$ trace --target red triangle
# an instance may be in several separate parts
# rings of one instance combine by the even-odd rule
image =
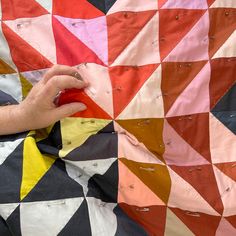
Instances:
[[[109,72],[113,89],[113,95],[114,113],[114,117],[117,117],[124,109],[129,103],[139,90],[145,82],[153,73],[157,68],[159,64],[149,64],[151,65],[139,66],[119,66],[111,67],[109,68]]]
[[[160,55],[162,60],[169,54],[182,39],[191,29],[197,22],[205,12],[205,10],[179,9],[160,9],[160,44]]]
[[[159,0],[158,3],[158,7],[161,8],[163,7],[161,6],[165,6],[163,5],[169,0]]]
[[[209,8],[215,1],[216,0],[214,0],[207,0]]]
[[[164,235],[165,230],[166,214],[167,207],[165,206],[149,206],[142,208],[134,206],[126,205],[128,204],[121,203],[119,205],[128,216],[143,227],[148,234],[149,235]]]
[[[233,85],[235,82],[235,75],[236,61],[235,59],[225,58],[219,58],[211,60],[211,70],[210,91],[210,105],[211,109],[213,108],[224,95]]]
[[[209,135],[209,113],[198,113],[200,114],[195,114],[187,116],[173,117],[171,117],[167,118],[168,123],[172,126],[181,137],[188,143],[199,153],[204,157],[210,162],[211,162],[210,146]]]
[[[229,163],[223,163],[215,164],[216,168],[217,166],[218,168],[219,169],[226,175],[236,182],[236,162],[233,162]]]
[[[104,13],[99,10],[91,4],[86,0],[53,0],[53,14],[61,16],[70,18],[89,19],[95,18],[100,16],[104,16]]]
[[[121,53],[130,43],[134,38],[142,29],[146,24],[154,15],[156,13],[156,9],[152,11],[134,12],[118,12],[107,16],[108,38],[109,60],[109,64],[112,64],[114,61]]]
[[[228,8],[227,11],[229,15],[226,14],[226,9],[224,8],[213,8],[209,9],[210,26],[209,35],[209,51],[210,57],[212,57],[236,29],[236,23],[235,25],[236,20],[235,15],[235,10],[233,9]]]
[[[55,37],[57,56],[57,63],[72,66],[77,65],[81,63],[94,63],[104,65],[102,61],[97,57],[97,55],[82,42],[68,30],[54,17],[52,18],[54,37]]]
[[[220,194],[218,189],[217,184],[212,166],[212,165],[187,166],[175,166],[171,165],[170,167],[180,176],[196,189],[199,193],[215,210],[221,214],[223,213],[223,209],[224,209]]]
[[[230,221],[231,225],[235,226],[233,227],[236,228],[236,215],[232,215],[234,216],[225,217],[228,221],[229,223]]]
[[[2,20],[13,20],[19,18],[30,18],[39,16],[50,13],[48,11],[35,1],[33,0],[3,0],[1,1],[2,13]]]
[[[211,235],[216,235],[216,231],[220,222],[221,218],[221,216],[215,216],[209,215],[202,213],[193,213],[176,208],[170,208],[175,215],[194,233],[194,235],[204,236]]]
[[[162,63],[162,79],[161,88],[164,95],[163,97],[165,113],[166,114],[174,103],[177,98],[198,74],[207,62],[208,61],[201,61],[197,62],[182,63],[178,62],[168,62]]]
[[[35,70],[43,69],[44,68],[48,68],[52,66],[52,63],[37,51],[21,38],[14,32],[5,24],[2,21],[2,29],[8,43],[11,53],[12,59],[20,72]]]
[[[73,117],[93,118],[106,119],[112,119],[104,110],[95,103],[94,102],[83,90],[74,89],[70,89],[60,95],[59,104],[60,105],[67,104],[73,102],[81,102],[85,104],[86,104],[87,108],[85,111],[79,112],[73,115]]]

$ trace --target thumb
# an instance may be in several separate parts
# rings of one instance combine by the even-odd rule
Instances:
[[[82,103],[75,102],[73,103],[66,104],[56,108],[54,111],[55,113],[55,115],[58,119],[59,120],[74,114],[77,112],[83,111],[87,109],[86,105]]]

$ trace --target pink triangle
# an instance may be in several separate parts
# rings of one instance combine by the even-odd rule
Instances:
[[[98,56],[107,66],[108,62],[108,51],[107,30],[106,17],[104,16],[99,17],[91,19],[75,19],[58,16],[55,16],[68,30],[78,38]]]
[[[140,207],[156,205],[165,205],[162,200],[149,189],[141,180],[126,167],[123,163],[119,161],[119,177],[120,175],[119,182],[118,203],[126,203],[126,204]]]
[[[225,236],[236,235],[236,229],[224,218],[222,218],[219,225],[217,230],[216,232],[216,236]]]
[[[193,61],[208,60],[209,58],[208,52],[209,40],[208,36],[209,28],[209,14],[207,11],[194,26],[188,33],[171,52],[164,60],[165,61],[179,61],[186,62]],[[193,1],[188,1],[191,2],[195,2]]]
[[[209,164],[205,158],[204,158],[197,152],[183,139],[182,139],[166,120],[164,120],[163,139],[163,140],[165,144],[165,152],[163,155],[164,159],[168,165],[187,166],[191,166]]]
[[[211,68],[209,63],[207,63],[194,79],[185,89],[178,97],[167,114],[166,116],[169,117],[186,115],[200,113],[209,112],[210,110],[209,86],[211,72]]]
[[[176,9],[176,8],[193,9],[207,9],[208,7],[207,0],[194,1],[188,0],[183,0],[179,1],[173,0],[168,0],[162,8],[172,8]]]

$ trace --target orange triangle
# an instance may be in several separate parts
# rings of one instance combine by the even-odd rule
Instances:
[[[187,63],[175,62],[168,62],[162,63],[162,79],[161,88],[164,96],[163,97],[164,104],[165,114],[167,114],[169,110],[174,103],[178,97],[191,82],[197,75],[201,70],[207,62],[208,61],[200,61],[198,62],[191,62]]]
[[[55,37],[57,56],[57,60],[58,64],[60,64],[72,66],[77,65],[81,63],[94,63],[104,65],[104,63],[99,59],[97,55],[82,42],[67,29],[54,17],[52,18],[54,37]]]
[[[53,0],[53,14],[70,18],[85,19],[90,19],[95,18],[100,16],[104,16],[104,13],[99,10],[91,4],[86,0]]]
[[[236,162],[233,162],[229,163],[223,163],[215,164],[216,168],[217,166],[218,168],[219,169],[226,175],[236,182]]]
[[[215,216],[209,215],[202,213],[196,213],[180,210],[182,209],[174,208],[170,208],[173,213],[195,234],[193,235],[215,235],[217,229],[221,219],[221,216]]]
[[[126,158],[120,158],[119,160],[131,171],[155,194],[166,204],[167,204],[169,198],[171,185],[171,181],[169,173],[166,166],[164,165],[155,164],[151,163],[140,163],[125,159]]]
[[[210,108],[212,109],[224,95],[231,87],[235,82],[235,76],[236,60],[234,59],[232,60],[228,58],[220,58],[212,60],[211,61],[211,70],[210,91]]]
[[[209,10],[210,26],[209,35],[209,51],[210,57],[212,57],[236,29],[236,21],[234,15],[235,17],[235,10],[227,9],[227,12],[229,12],[229,15],[226,15],[226,9],[224,8],[212,8],[210,9]]]
[[[20,72],[35,70],[52,67],[52,63],[32,47],[26,42],[22,39],[14,32],[4,23],[2,21],[2,29],[8,43],[11,53],[12,58],[15,64]]]
[[[16,73],[15,70],[14,70],[5,62],[0,58],[0,74],[7,74]]]
[[[164,162],[163,155],[165,148],[164,150],[163,135],[162,137],[163,131],[164,119],[160,118],[154,118],[150,119],[143,119],[121,120],[116,120],[116,121],[119,125],[137,138],[139,142],[143,143],[149,151],[153,153],[157,158],[163,162]]]
[[[136,206],[131,206],[123,203],[119,204],[119,205],[128,216],[136,222],[138,222],[144,228],[148,235],[153,236],[160,235],[164,235],[165,229],[166,215],[167,207],[163,206],[149,206],[144,208],[140,208]]]
[[[62,105],[74,102],[80,102],[84,103],[87,107],[86,111],[78,112],[75,114],[71,116],[73,117],[93,118],[106,119],[112,119],[104,110],[95,103],[94,102],[83,90],[74,89],[70,89],[60,95],[59,102],[58,104],[61,106]]]
[[[224,209],[223,205],[217,184],[212,166],[212,165],[187,166],[175,166],[171,165],[170,167],[180,176],[191,185],[193,186],[193,187],[215,210],[221,214],[223,213],[223,209]],[[206,178],[207,180],[207,186],[206,183]]]
[[[172,126],[179,135],[199,153],[207,160],[211,163],[210,145],[209,136],[209,113],[198,113],[200,114],[187,115],[189,116],[169,117],[167,119],[168,123]]]
[[[125,108],[133,98],[145,82],[153,73],[155,71],[159,64],[149,64],[151,65],[139,66],[132,66],[134,67],[128,66],[119,66],[111,67],[109,68],[109,72],[113,89],[113,95],[114,113],[114,117],[117,117]]]
[[[2,20],[13,20],[19,18],[30,18],[40,16],[45,14],[49,14],[49,12],[34,0],[3,0],[1,1],[2,13]]]
[[[160,44],[160,55],[162,60],[169,54],[182,39],[191,29],[197,22],[205,12],[205,10],[181,9],[160,9]]]
[[[114,61],[134,38],[142,29],[147,23],[155,14],[157,10],[152,10],[154,11],[132,12],[119,12],[106,16],[107,18],[108,36],[109,64],[112,64]]]

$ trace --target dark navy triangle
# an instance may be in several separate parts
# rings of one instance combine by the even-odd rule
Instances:
[[[41,201],[45,201],[61,199],[70,198],[80,197],[84,197],[83,190],[81,186],[81,185],[71,178],[69,176],[66,171],[65,164],[61,159],[57,159],[50,169],[48,171],[31,191],[23,200],[24,202]]]
[[[115,203],[117,202],[118,188],[118,161],[116,160],[105,173],[104,175],[96,174],[91,177],[88,182],[88,189],[87,197],[94,197],[99,199],[104,202],[111,202]]]
[[[89,2],[94,6],[105,14],[109,11],[109,9],[113,6],[116,1],[117,0],[88,0],[88,2]]]
[[[18,104],[18,102],[10,95],[0,90],[0,106],[10,104]]]
[[[70,236],[68,235],[74,236],[78,235],[85,236],[90,236],[92,235],[91,230],[88,208],[86,200],[85,199],[79,208],[72,217],[66,225],[58,235],[59,236]]]
[[[5,203],[15,203],[20,202],[20,192],[22,176],[23,150],[23,142],[16,147],[16,148],[7,158],[1,166],[0,164],[0,204]]]
[[[20,215],[20,207],[19,205],[7,219],[6,222],[12,234],[12,235],[16,236],[20,236],[22,235],[21,232]]]
[[[13,236],[11,233],[11,232],[7,224],[6,225],[6,221],[1,217],[0,218],[0,235],[5,236]]]

